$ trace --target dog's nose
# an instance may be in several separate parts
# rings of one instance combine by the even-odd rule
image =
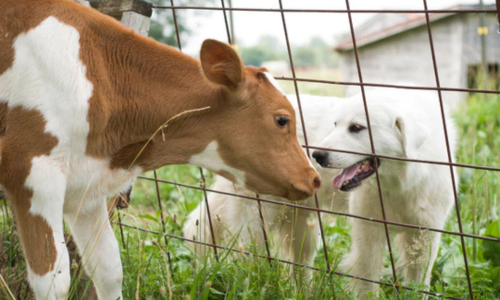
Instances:
[[[326,166],[324,165],[327,164],[328,157],[328,153],[325,151],[323,151],[315,150],[312,155],[312,156],[316,161],[316,162],[322,166]]]

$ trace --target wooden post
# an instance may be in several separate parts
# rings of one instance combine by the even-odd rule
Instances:
[[[85,7],[90,7],[90,3],[88,1],[84,0],[73,0],[76,2],[81,4],[82,5],[87,6]]]
[[[118,20],[123,24],[144,36],[148,36],[150,25],[150,20],[152,13],[152,4],[142,0],[109,0],[105,1],[99,0],[89,0],[91,6],[103,13],[111,16]]]

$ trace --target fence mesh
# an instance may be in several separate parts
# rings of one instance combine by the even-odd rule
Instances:
[[[275,79],[286,81],[292,81],[298,103],[298,111],[304,134],[304,149],[310,158],[310,150],[322,150],[365,155],[378,158],[416,163],[444,165],[449,167],[454,194],[454,204],[458,227],[458,231],[453,231],[386,220],[384,201],[378,168],[378,160],[374,159],[382,219],[365,217],[321,208],[316,194],[314,207],[293,203],[286,203],[286,206],[309,211],[317,213],[326,267],[326,272],[333,272],[337,275],[353,278],[382,285],[391,286],[399,293],[400,289],[415,290],[411,287],[401,284],[396,273],[395,260],[393,256],[389,226],[397,226],[429,231],[457,236],[460,238],[460,245],[463,256],[469,299],[475,298],[471,281],[465,238],[469,238],[486,241],[500,242],[500,238],[489,237],[475,234],[465,233],[462,227],[459,201],[457,193],[457,183],[453,174],[453,168],[458,167],[497,172],[500,168],[491,166],[468,164],[453,162],[445,120],[445,114],[442,92],[500,94],[498,90],[467,88],[443,87],[440,82],[430,19],[430,15],[455,13],[464,14],[475,14],[496,13],[495,9],[472,9],[444,10],[428,9],[427,0],[423,0],[423,10],[393,10],[351,9],[349,0],[345,1],[346,9],[285,9],[281,0],[277,0],[279,4],[279,9],[247,8],[226,7],[224,0],[220,1],[220,7],[192,6],[175,6],[174,0],[170,0],[170,6],[154,5],[155,9],[172,10],[178,48],[182,51],[182,44],[176,15],[179,10],[198,10],[221,11],[224,19],[227,40],[231,45],[233,40],[227,14],[231,11],[252,12],[268,12],[280,14],[283,28],[292,77],[281,76]],[[219,259],[219,250],[225,250],[241,252],[250,255],[256,255],[264,259],[292,265],[299,266],[299,263],[272,256],[270,250],[264,216],[261,203],[267,203],[275,205],[284,205],[284,203],[274,200],[262,198],[258,195],[253,197],[215,190],[207,187],[203,169],[199,168],[200,186],[158,178],[156,170],[153,177],[140,176],[139,180],[151,181],[155,183],[157,200],[161,215],[161,232],[129,225],[122,222],[119,214],[118,224],[123,233],[122,226],[164,236],[166,246],[171,238],[212,248],[216,259]],[[427,30],[435,81],[435,86],[415,86],[364,82],[358,51],[352,15],[374,13],[398,14],[415,13],[424,14]],[[378,154],[374,145],[369,113],[365,92],[366,87],[424,90],[434,91],[438,94],[447,152],[447,161],[418,160]],[[355,59],[358,82],[335,81],[306,78],[300,78],[296,75],[286,20],[286,15],[295,13],[347,14]],[[317,147],[309,145],[307,135],[307,125],[303,114],[298,83],[303,82],[334,85],[355,86],[360,88],[367,121],[371,148],[371,153],[366,153]],[[392,282],[387,282],[354,276],[333,270],[330,261],[321,217],[326,214],[355,218],[379,224],[383,224],[390,258]],[[207,192],[217,193],[258,202],[258,207],[266,249],[266,256],[217,245],[214,235],[213,221],[207,196]],[[166,231],[165,222],[159,185],[172,185],[202,191],[210,229],[210,243],[173,235]],[[464,299],[455,297],[448,297],[436,292],[421,290],[423,294],[452,299]],[[314,266],[300,264],[301,267],[317,271],[322,271]],[[169,265],[172,260],[167,252]]]

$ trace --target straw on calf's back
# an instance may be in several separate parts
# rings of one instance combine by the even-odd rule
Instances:
[[[139,36],[112,19],[93,10],[65,0],[7,1],[0,4],[0,123],[1,147],[0,182],[12,204],[28,264],[28,277],[38,299],[63,299],[67,298],[70,279],[68,255],[64,242],[62,219],[66,219],[81,253],[88,273],[92,273],[99,299],[115,299],[121,296],[122,275],[117,243],[106,217],[105,198],[125,191],[139,173],[165,165],[189,163],[205,167],[257,192],[278,195],[294,199],[303,199],[312,194],[319,185],[319,177],[309,164],[296,138],[294,110],[284,95],[276,88],[262,69],[244,67],[235,51],[228,45],[212,40],[205,41],[200,52],[201,62],[152,40]],[[182,112],[205,107],[209,109],[185,115],[173,121],[165,131],[165,142],[161,134],[150,139],[154,132],[168,120]]]

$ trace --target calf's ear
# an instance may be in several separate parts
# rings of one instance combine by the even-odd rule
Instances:
[[[418,158],[418,151],[425,142],[430,134],[430,133],[427,127],[419,123],[415,120],[409,120],[402,116],[398,116],[395,121],[395,126],[399,132],[404,152],[406,158]]]
[[[231,89],[237,88],[244,79],[244,67],[239,56],[236,52],[230,45],[212,39],[208,39],[203,42],[200,52],[200,59],[203,72],[208,80],[216,84],[224,86]]]

